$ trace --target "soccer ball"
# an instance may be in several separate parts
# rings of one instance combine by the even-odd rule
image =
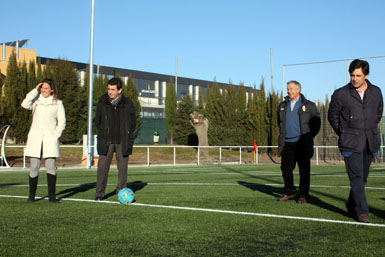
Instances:
[[[133,202],[134,198],[134,193],[131,189],[127,188],[122,188],[118,193],[118,199],[121,204],[128,204]]]

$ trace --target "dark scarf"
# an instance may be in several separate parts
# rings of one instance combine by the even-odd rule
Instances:
[[[109,98],[110,103],[115,107],[117,106],[120,101],[122,97],[122,94],[121,94],[115,99],[113,99]]]

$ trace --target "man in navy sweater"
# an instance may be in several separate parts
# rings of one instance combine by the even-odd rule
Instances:
[[[281,156],[281,168],[284,181],[284,194],[277,199],[279,201],[284,201],[297,198],[297,202],[304,205],[309,200],[310,180],[310,161],[314,152],[314,138],[318,133],[320,129],[320,114],[315,104],[304,97],[301,93],[301,84],[296,81],[289,81],[287,84],[287,91],[288,95],[283,102],[279,105],[278,112],[278,123],[280,131],[278,142],[278,155]],[[299,191],[298,196],[294,184],[293,171],[296,165],[297,162],[300,176]]]

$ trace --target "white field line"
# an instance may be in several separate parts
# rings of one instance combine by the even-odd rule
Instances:
[[[150,182],[146,183],[133,183],[139,185],[143,184],[150,185],[174,185],[179,186],[177,185],[186,186],[260,186],[281,186],[284,184],[274,183],[269,184],[253,183],[244,183],[240,184],[236,183],[209,183],[199,182],[195,183],[187,182]],[[311,185],[311,188],[337,188],[350,189],[350,186],[342,186],[317,185]],[[55,186],[60,187],[69,187],[69,186],[73,187],[88,186],[92,186],[92,184],[58,184]],[[26,184],[22,184],[24,185],[0,185],[0,188],[21,187],[27,187],[30,185]],[[374,190],[385,190],[385,188],[383,187],[374,187],[366,186],[365,189]],[[117,184],[107,184],[107,186],[114,186]],[[39,184],[39,186],[47,186],[47,184]],[[300,186],[297,184],[295,184],[296,187]]]
[[[330,223],[345,224],[365,226],[378,227],[384,227],[385,229],[385,224],[369,223],[364,223],[349,221],[336,220],[315,218],[292,216],[281,215],[260,213],[247,212],[224,210],[189,207],[187,207],[164,205],[147,204],[141,203],[132,203],[127,205],[146,207],[161,208],[170,209],[183,210],[205,212],[241,215],[266,217],[286,219],[299,220],[318,222]],[[62,198],[61,201],[66,201],[87,202],[92,203],[115,204],[121,204],[117,201],[98,201],[86,199]],[[26,199],[29,197],[25,196],[5,195],[0,195],[0,197],[5,198],[17,198]],[[45,196],[39,199],[47,199]]]

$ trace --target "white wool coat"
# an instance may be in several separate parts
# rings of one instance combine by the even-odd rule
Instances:
[[[32,89],[26,96],[21,105],[24,109],[32,110],[32,114],[33,114],[31,127],[28,135],[25,154],[26,156],[38,158],[55,158],[60,156],[59,141],[60,136],[61,136],[66,124],[65,112],[63,104],[61,100],[56,100],[51,96],[45,99],[41,94],[39,97],[39,91],[36,89]]]

